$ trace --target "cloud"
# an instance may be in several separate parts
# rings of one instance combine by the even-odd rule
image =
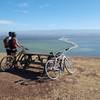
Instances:
[[[14,22],[10,20],[0,20],[0,25],[9,25],[14,24]]]
[[[48,8],[49,6],[49,4],[43,4],[45,5],[40,5],[40,8]]]
[[[58,25],[54,24],[49,24],[48,27],[56,27]]]
[[[28,10],[23,10],[19,9],[21,10],[15,10],[15,12],[25,14],[29,13],[28,12]]]
[[[17,6],[21,8],[25,8],[29,6],[28,3],[24,2],[22,3],[21,3]]]
[[[19,7],[14,11],[18,13],[27,14],[28,13],[28,9],[27,9],[29,6],[30,5],[26,2],[21,2],[23,3],[19,3],[17,7]]]

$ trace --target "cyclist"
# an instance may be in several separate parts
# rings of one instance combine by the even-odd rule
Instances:
[[[12,54],[16,54],[17,50],[17,46],[18,47],[20,48],[21,46],[16,37],[16,33],[14,32],[12,32],[11,37],[11,38],[8,43],[8,45],[10,52],[10,56]]]
[[[7,37],[3,40],[5,49],[6,49],[7,55],[17,54],[16,53],[17,51],[17,47],[21,47],[21,46],[16,37],[16,36],[15,32],[9,32],[9,36]]]

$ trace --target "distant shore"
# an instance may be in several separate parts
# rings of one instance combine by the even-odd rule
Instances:
[[[70,56],[74,59],[78,58],[87,59],[100,59],[100,56]],[[6,52],[0,52],[0,61],[5,55],[6,57]]]

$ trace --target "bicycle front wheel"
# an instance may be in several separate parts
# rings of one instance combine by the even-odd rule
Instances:
[[[69,74],[73,74],[75,71],[74,65],[73,64],[70,58],[68,57],[67,56],[64,60],[64,63],[65,67]]]
[[[45,71],[47,76],[51,79],[57,79],[58,78],[60,74],[60,70],[58,66],[55,65],[55,60],[48,60],[45,66]]]
[[[20,61],[21,68],[24,69],[28,68],[32,59],[32,58],[27,55],[26,55],[22,56],[22,57]]]
[[[14,57],[10,56],[6,56],[3,58],[2,59],[0,63],[0,66],[2,71],[6,71],[12,67],[13,65]]]

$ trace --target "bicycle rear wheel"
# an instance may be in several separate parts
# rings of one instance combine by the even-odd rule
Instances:
[[[9,55],[10,56],[6,56],[3,58],[2,59],[0,63],[0,66],[2,71],[6,71],[12,67],[13,65],[14,57],[13,57]]]
[[[65,67],[69,74],[73,74],[75,71],[74,65],[73,64],[70,58],[68,57],[67,56],[64,60],[64,63]]]
[[[32,59],[32,58],[27,55],[26,55],[22,56],[22,57],[20,61],[21,68],[24,69],[28,68]]]
[[[55,66],[55,60],[48,60],[45,66],[45,71],[47,76],[51,79],[57,79],[59,77],[60,73],[60,71],[59,66]]]

